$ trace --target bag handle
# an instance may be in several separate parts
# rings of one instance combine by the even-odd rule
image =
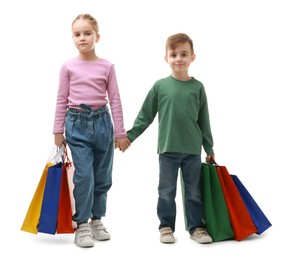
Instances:
[[[63,155],[65,151],[65,147],[63,146],[59,148],[60,147],[54,146],[52,149],[52,150],[47,160],[47,163],[52,162],[55,164],[61,161],[62,159],[62,155]]]
[[[219,166],[216,162],[216,161],[212,159],[208,162],[205,163],[208,164],[215,166]]]
[[[68,152],[66,145],[65,143],[64,146],[63,161],[64,163],[67,162],[69,166],[72,164],[72,163],[69,157]]]

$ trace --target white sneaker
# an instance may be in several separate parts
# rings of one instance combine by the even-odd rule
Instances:
[[[194,232],[190,235],[190,238],[198,242],[198,243],[205,244],[210,243],[212,242],[212,238],[209,235],[205,229],[201,228],[196,228]]]
[[[106,229],[101,221],[101,220],[96,219],[98,220],[92,220],[89,225],[90,225],[91,232],[94,238],[95,239],[99,241],[109,240],[110,238],[110,233],[107,232]]]
[[[77,245],[77,246],[85,248],[89,247],[93,247],[94,246],[94,242],[93,237],[91,233],[91,231],[88,223],[84,223],[79,225],[75,232],[75,242]]]
[[[172,229],[169,227],[165,227],[160,230],[160,242],[165,243],[170,243],[170,244],[175,242],[175,240]]]

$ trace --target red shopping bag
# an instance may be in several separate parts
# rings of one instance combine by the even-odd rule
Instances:
[[[235,240],[240,241],[248,237],[253,234],[257,233],[257,229],[253,222],[249,212],[237,188],[226,167],[217,165],[216,168],[225,199],[234,235]]]
[[[64,157],[64,161],[62,169],[62,173],[60,189],[60,193],[58,211],[58,215],[56,233],[60,234],[65,233],[74,233],[74,229],[72,223],[72,206],[70,193],[71,191],[69,187],[68,172],[72,164],[72,163],[69,158],[66,147],[65,150]]]
[[[60,191],[59,205],[58,212],[57,226],[56,233],[62,234],[63,233],[74,233],[74,229],[72,223],[72,213],[70,197],[68,184],[67,173],[67,169],[68,165],[66,163],[63,167],[62,171],[62,175]]]

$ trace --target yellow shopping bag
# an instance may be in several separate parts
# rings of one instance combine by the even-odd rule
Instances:
[[[22,231],[25,231],[30,233],[37,234],[38,232],[38,227],[39,219],[41,211],[42,204],[45,185],[47,176],[48,168],[53,165],[53,164],[49,162],[46,165],[41,176],[39,183],[32,199],[21,228]]]

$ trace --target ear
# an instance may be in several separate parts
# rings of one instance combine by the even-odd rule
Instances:
[[[100,34],[97,33],[96,36],[96,44],[100,39]]]
[[[167,64],[168,62],[168,57],[166,56],[164,56],[164,58],[166,62]]]
[[[192,54],[191,61],[192,62],[195,60],[196,56],[195,54]]]

